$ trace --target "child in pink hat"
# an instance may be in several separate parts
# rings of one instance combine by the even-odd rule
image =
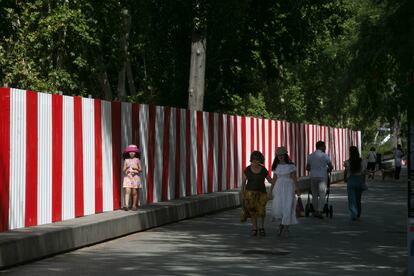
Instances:
[[[142,170],[139,158],[139,148],[135,145],[129,145],[124,151],[124,157],[125,161],[124,162],[123,171],[125,175],[123,181],[123,188],[125,188],[125,204],[122,210],[129,211],[129,202],[131,191],[132,190],[133,199],[132,210],[136,211],[138,204],[138,189],[142,187],[142,181],[140,175]]]

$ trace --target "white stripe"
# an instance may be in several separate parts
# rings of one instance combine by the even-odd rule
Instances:
[[[155,146],[154,166],[155,164],[154,173],[154,189],[153,193],[154,203],[161,201],[162,189],[162,182],[163,160],[163,140],[164,126],[163,122],[164,118],[164,108],[157,106],[156,109],[155,132],[155,143],[154,148]]]
[[[180,195],[181,197],[185,197],[186,193],[186,172],[187,168],[186,157],[186,150],[190,150],[190,146],[186,144],[186,131],[187,133],[186,124],[186,110],[182,109],[180,109],[181,116],[180,127],[180,150],[181,152],[180,157],[181,155],[180,162]]]
[[[229,114],[230,122],[230,137],[227,138],[230,139],[230,168],[227,169],[230,170],[230,189],[234,189],[234,120],[233,116],[230,116]]]
[[[213,159],[213,192],[217,192],[218,190],[218,155],[219,157],[218,147],[219,143],[218,138],[218,133],[217,129],[218,123],[218,113],[214,113],[214,140]]]
[[[52,222],[52,95],[50,94],[38,93],[38,112],[37,116],[38,120],[38,185],[37,198],[38,196],[37,205],[37,221],[38,225],[44,224]]]
[[[84,215],[89,215],[95,213],[95,148],[94,113],[94,99],[82,98],[82,132],[83,154],[83,178],[84,200]]]
[[[257,147],[259,151],[263,153],[263,149],[262,136],[262,119],[258,118],[260,119],[257,119],[256,121],[258,125],[257,124],[257,129],[258,135],[255,137],[258,137],[258,144],[257,142],[258,147]]]
[[[265,122],[265,141],[264,145],[265,159],[265,166],[268,170],[269,169],[271,168],[267,168],[269,163],[269,161],[271,158],[269,143],[269,135],[271,135],[270,133],[269,124],[269,120],[267,119],[263,119]]]
[[[271,164],[273,164],[273,161],[275,157],[276,146],[278,143],[279,136],[277,135],[276,137],[276,129],[278,126],[278,121],[276,121],[272,120],[272,144],[271,159]],[[271,170],[271,168],[268,169]]]
[[[130,103],[122,102],[121,105],[121,151],[123,151],[126,147],[132,143],[132,104]],[[121,190],[121,206],[125,206],[125,190],[123,187]],[[120,182],[122,186],[123,184],[123,179],[124,175],[122,171],[121,173],[121,178]],[[131,207],[132,205],[132,191],[131,193],[129,203]],[[123,167],[124,163],[124,159],[121,159],[121,166]],[[118,153],[121,155],[122,153],[123,152]]]
[[[149,110],[148,105],[141,104],[139,112],[140,124],[139,128],[141,156],[141,163],[143,171],[142,176],[143,187],[139,193],[139,200],[141,206],[147,204],[147,182],[148,168],[147,164],[148,156],[148,126],[149,128],[148,122]]]
[[[175,185],[176,185],[180,184],[175,182],[175,173],[176,151],[176,145],[177,141],[176,136],[175,130],[176,132],[176,108],[171,108],[171,116],[169,128],[169,170],[168,191],[169,191],[168,195],[168,199],[174,199],[175,193]]]
[[[191,167],[191,195],[193,195],[197,194],[197,173],[198,175],[197,168],[197,139],[196,118],[196,111],[190,111],[190,139],[191,143],[190,148],[191,146],[191,159],[190,163]]]
[[[227,126],[227,116],[226,114],[222,114],[223,118],[223,140],[222,142],[223,144],[221,156],[222,160],[222,191],[226,191],[227,171]]]
[[[75,217],[74,199],[75,189],[75,170],[74,166],[75,162],[74,151],[74,101],[73,97],[63,96],[63,110],[62,114],[63,118],[63,134],[62,141],[63,145],[62,168],[62,220],[70,219]]]
[[[26,91],[18,89],[11,89],[10,94],[11,109],[10,112],[10,189],[9,208],[10,212],[9,221],[9,229],[14,229],[24,227],[25,219],[25,202],[26,162]]]
[[[101,116],[102,138],[102,174],[103,204],[103,211],[113,211],[113,171],[112,142],[112,128],[111,103],[107,101],[101,101]]]
[[[238,187],[241,187],[242,175],[243,166],[242,163],[242,146],[244,147],[246,145],[242,145],[242,133],[241,118],[240,116],[237,116],[237,127],[238,131],[237,138],[237,142],[238,146],[237,151],[238,162],[237,163],[238,169],[238,173],[237,177]]]
[[[251,117],[246,117],[246,131],[245,135],[246,139],[245,149],[245,164],[243,164],[242,173],[243,175],[244,173],[244,169],[248,166],[250,158],[251,142],[251,130],[250,123]]]
[[[209,125],[208,121],[209,117],[209,113],[205,112],[202,112],[203,118],[203,168],[202,187],[202,191],[203,193],[207,193],[208,189],[207,190],[208,180],[208,165],[209,143]]]

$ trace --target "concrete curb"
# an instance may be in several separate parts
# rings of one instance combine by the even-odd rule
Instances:
[[[126,235],[182,220],[196,217],[227,209],[240,207],[240,199],[238,190],[212,193],[188,197],[181,199],[157,203],[141,207],[137,212],[132,211],[126,212],[121,210],[88,216],[55,223],[0,233],[0,269],[25,263],[94,244]],[[307,177],[300,178],[299,185],[304,191],[308,189],[311,180]],[[335,172],[332,178],[334,182],[343,179],[343,172]]]

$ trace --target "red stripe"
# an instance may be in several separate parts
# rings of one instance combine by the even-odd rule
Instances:
[[[290,135],[289,140],[289,145],[290,149],[288,150],[290,150],[289,155],[290,153],[290,158],[296,163],[297,163],[295,159],[295,154],[293,146],[293,131],[294,125],[293,123],[289,123],[288,128],[289,126],[289,131]]]
[[[311,143],[312,148],[312,152],[315,151],[315,145],[316,141],[315,136],[315,125],[312,125],[312,145]]]
[[[187,165],[186,170],[186,196],[190,196],[191,194],[191,128],[191,124],[190,111],[186,109],[186,146],[187,144],[186,153],[186,163]]]
[[[227,147],[226,145],[227,150],[226,167],[226,190],[230,190],[230,177],[231,169],[230,171],[231,163],[231,153],[230,148],[231,144],[230,137],[230,115],[227,115],[227,137],[226,141]]]
[[[282,121],[281,122],[280,126],[281,126],[280,130],[281,136],[280,134],[281,138],[281,142],[280,140],[281,144],[279,146],[279,147],[285,145],[284,132],[285,132],[284,123],[286,122]]]
[[[296,143],[297,147],[296,148],[297,164],[298,169],[297,170],[297,176],[301,176],[302,172],[302,165],[301,152],[302,154],[301,147],[302,140],[301,137],[301,132],[300,125],[298,124],[296,124]]]
[[[181,181],[180,176],[181,154],[181,110],[177,108],[176,111],[176,140],[175,161],[175,198],[180,198],[180,185]]]
[[[271,166],[272,162],[273,148],[272,146],[273,132],[272,120],[268,120],[268,170],[269,176],[271,173]]]
[[[319,126],[320,135],[320,139],[318,140],[323,140],[323,139],[322,136],[323,138],[322,133],[322,126]]]
[[[203,174],[203,112],[201,111],[197,111],[196,115],[197,121],[197,128],[196,126],[197,132],[197,183],[197,194],[202,194],[203,192],[202,186]]]
[[[255,140],[256,144],[255,149],[260,151],[261,150],[259,146],[260,142],[258,141],[260,141],[259,132],[259,120],[258,118],[254,119],[256,120],[256,138]]]
[[[154,167],[155,149],[155,132],[156,108],[153,104],[149,106],[148,131],[148,164],[147,187],[147,203],[152,203],[154,199],[153,195],[154,189],[154,173],[155,165]]]
[[[237,116],[234,116],[234,129],[233,133],[234,141],[234,188],[237,188],[238,186],[238,169],[239,163],[238,142],[238,131]]]
[[[277,146],[278,148],[280,144],[279,137],[279,122],[277,121],[275,121],[275,130],[274,132],[275,136],[274,137],[275,141],[275,145],[276,149],[275,147],[273,154],[275,153]]]
[[[208,166],[207,185],[207,189],[208,193],[214,192],[213,191],[213,171],[214,151],[214,130],[215,132],[214,125],[214,113],[210,112],[209,115],[208,137],[208,147],[209,145],[208,152]]]
[[[7,231],[9,227],[9,194],[10,186],[9,188],[10,178],[10,88],[0,88],[0,164],[1,168],[0,173],[0,231]]]
[[[163,143],[163,160],[162,181],[162,185],[161,190],[162,188],[161,200],[163,201],[167,201],[168,199],[168,191],[169,169],[169,144],[170,128],[171,108],[169,107],[165,107],[164,110],[164,122]]]
[[[120,208],[121,196],[121,158],[122,154],[121,143],[121,102],[111,102],[111,108],[112,138],[112,147],[113,169],[113,206],[114,210]]]
[[[38,180],[38,109],[38,94],[31,91],[27,91],[26,96],[26,110],[27,114],[26,123],[27,127],[26,138],[26,174],[25,209],[25,227],[37,225],[37,202]]]
[[[103,188],[102,184],[103,180],[102,161],[102,135],[101,112],[101,100],[94,100],[94,121],[95,143],[95,213],[101,213],[103,210]]]
[[[262,153],[265,158],[267,154],[266,150],[265,139],[266,141],[265,137],[266,139],[265,134],[265,119],[262,119]]]
[[[136,103],[133,103],[132,106],[132,143],[138,146],[138,148],[140,144],[139,133],[140,124],[139,117],[139,113],[140,105]]]
[[[53,149],[52,158],[52,199],[52,220],[53,222],[62,220],[62,176],[63,148],[62,144],[63,134],[63,97],[59,95],[52,95],[52,130],[53,128],[52,137],[52,151]]]
[[[83,134],[82,127],[82,97],[74,97],[74,147],[75,153],[74,151],[75,183],[75,217],[79,217],[84,215],[84,202],[83,179],[83,145],[82,138]]]
[[[222,169],[223,158],[223,154],[222,150],[223,146],[223,114],[219,114],[218,119],[218,191],[222,191],[222,173],[223,167]]]
[[[251,148],[250,153],[252,153],[255,149],[255,140],[254,123],[254,118],[250,118],[250,134],[251,138],[250,142]]]
[[[244,168],[247,166],[246,157],[246,145],[246,117],[241,117],[241,136],[242,134],[241,141],[242,145],[241,146],[242,151],[241,155],[242,161],[242,168]]]

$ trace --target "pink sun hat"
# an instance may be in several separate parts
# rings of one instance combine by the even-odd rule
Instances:
[[[126,153],[133,152],[138,153],[140,152],[139,148],[135,145],[131,144],[132,145],[127,146],[124,151],[124,153]]]

